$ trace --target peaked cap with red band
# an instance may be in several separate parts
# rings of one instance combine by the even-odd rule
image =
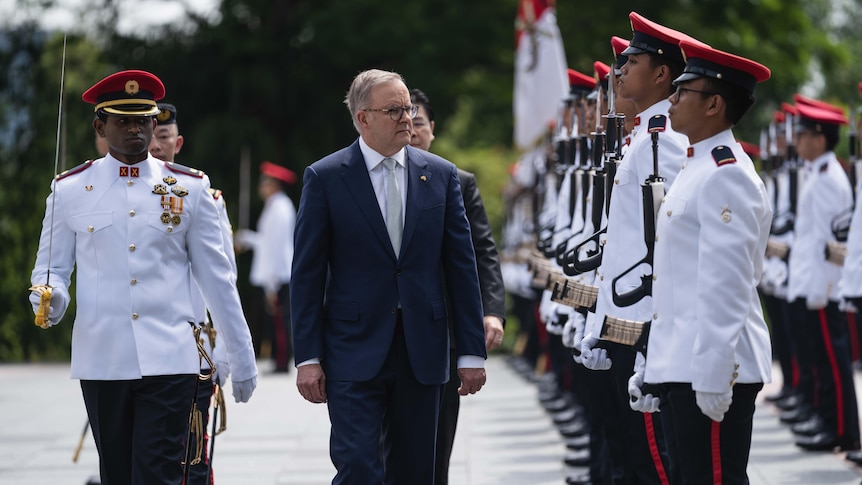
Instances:
[[[296,174],[291,170],[265,160],[260,166],[260,170],[262,174],[289,184],[293,184],[296,182],[297,178]]]
[[[620,53],[628,55],[650,52],[681,63],[685,61],[678,44],[681,40],[691,38],[687,35],[654,22],[633,11],[629,14],[633,35],[628,47]]]
[[[107,76],[84,92],[82,96],[83,101],[95,105],[94,111],[103,111],[108,114],[130,116],[154,116],[160,112],[156,102],[165,97],[165,88],[161,80],[149,72],[138,70],[126,70]]]
[[[746,91],[749,95],[753,95],[756,84],[768,80],[771,74],[770,70],[765,66],[754,61],[732,54],[712,48],[698,41],[681,40],[680,47],[686,59],[686,65],[682,75],[674,80],[674,84],[703,77],[708,77],[738,86]]]
[[[759,146],[752,143],[740,140],[739,143],[742,147],[744,152],[749,155],[750,158],[755,159],[761,159],[761,151]]]
[[[776,110],[773,114],[773,119],[775,123],[784,123],[785,121],[785,115],[784,111],[780,110]]]
[[[834,112],[843,115],[845,110],[837,106],[815,99],[808,97],[802,95],[797,93],[793,95],[793,99],[797,106],[804,105],[822,109]]]
[[[595,89],[596,81],[593,77],[574,70],[570,68],[567,70],[570,87],[570,91],[574,94],[585,95],[594,89]]]
[[[620,76],[621,74],[620,68],[627,62],[628,56],[622,53],[629,47],[629,41],[617,36],[612,36],[611,41],[611,45],[614,53],[615,63],[614,62],[615,75]]]
[[[848,124],[848,120],[844,113],[843,109],[821,101],[821,103],[829,107],[817,106],[801,103],[796,105],[798,112],[798,128],[809,129],[816,132],[823,132],[827,125],[836,127]]]
[[[593,65],[594,71],[594,82],[596,86],[601,85],[601,88],[606,92],[608,89],[609,80],[610,66],[600,61],[595,61]]]
[[[796,107],[795,106],[791,104],[786,102],[782,102],[781,105],[781,110],[786,114],[788,114],[794,116],[798,115],[798,111]]]

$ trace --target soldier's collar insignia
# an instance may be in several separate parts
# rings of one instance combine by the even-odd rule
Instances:
[[[695,151],[693,146],[689,146],[687,149],[687,158],[692,158],[694,155]]]

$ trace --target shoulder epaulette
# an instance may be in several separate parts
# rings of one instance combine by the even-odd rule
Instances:
[[[57,181],[61,180],[70,176],[81,172],[92,166],[94,160],[87,160],[87,161],[73,168],[64,171],[56,176]]]
[[[222,196],[222,191],[219,189],[209,188],[208,191],[213,197],[216,201],[217,200]]]
[[[199,178],[203,178],[204,172],[200,170],[182,165],[172,162],[165,162],[165,166],[170,170],[174,172]]]
[[[713,157],[717,166],[722,166],[728,164],[736,163],[736,160],[730,147],[726,146],[719,146],[710,151]]]

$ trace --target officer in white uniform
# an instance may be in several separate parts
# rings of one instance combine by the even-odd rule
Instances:
[[[808,420],[807,426],[794,426],[795,430],[805,432],[795,440],[798,447],[808,450],[831,450],[836,447],[846,450],[857,450],[860,446],[859,420],[851,360],[846,316],[839,308],[841,267],[825,259],[827,242],[836,241],[832,224],[852,209],[852,188],[845,172],[833,151],[839,140],[839,129],[847,120],[842,109],[816,100],[795,96],[796,106],[799,113],[796,131],[799,156],[804,162],[805,179],[799,199],[793,249],[790,254],[788,296],[792,324],[797,335],[800,354],[807,352],[817,377],[801,390],[807,402],[815,404],[813,411],[817,419]]]
[[[770,77],[769,69],[753,61],[685,40],[679,44],[688,61],[683,75],[676,79],[677,91],[670,98],[669,118],[674,129],[688,136],[691,143],[687,159],[659,210],[655,248],[652,326],[648,341],[644,382],[658,386],[661,403],[661,418],[673,467],[681,471],[682,483],[749,483],[746,475],[756,394],[771,377],[771,345],[756,288],[762,274],[764,255],[772,217],[767,192],[751,161],[730,131],[754,102],[754,86]],[[636,389],[632,396],[638,398],[643,389]]]
[[[84,399],[99,454],[102,483],[182,483],[183,438],[189,427],[188,417],[200,368],[199,357],[191,326],[197,316],[191,300],[198,283],[214,319],[219,322],[233,376],[233,394],[236,402],[247,402],[255,388],[257,372],[251,339],[236,290],[230,258],[226,255],[215,201],[208,191],[210,181],[202,172],[158,160],[147,153],[159,110],[155,101],[164,97],[164,85],[155,75],[131,69],[110,75],[86,91],[82,100],[95,105],[94,130],[108,141],[109,154],[57,176],[48,199],[40,244],[31,280],[35,288],[30,297],[36,311],[46,284],[54,288],[47,325],[59,323],[68,305],[71,273],[77,268],[77,313],[73,330],[71,376],[81,381]]]

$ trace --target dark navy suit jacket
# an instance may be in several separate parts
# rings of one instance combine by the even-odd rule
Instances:
[[[407,199],[400,257],[396,259],[357,139],[351,146],[320,159],[306,169],[295,229],[295,247],[291,286],[291,307],[296,363],[319,357],[328,381],[365,381],[371,379],[381,370],[393,339],[399,302],[402,310],[405,339],[411,368],[418,381],[424,384],[441,384],[449,379],[449,338],[447,326],[447,298],[450,304],[454,327],[453,335],[459,355],[486,356],[482,318],[483,314],[474,253],[455,166],[438,156],[407,146]]]

